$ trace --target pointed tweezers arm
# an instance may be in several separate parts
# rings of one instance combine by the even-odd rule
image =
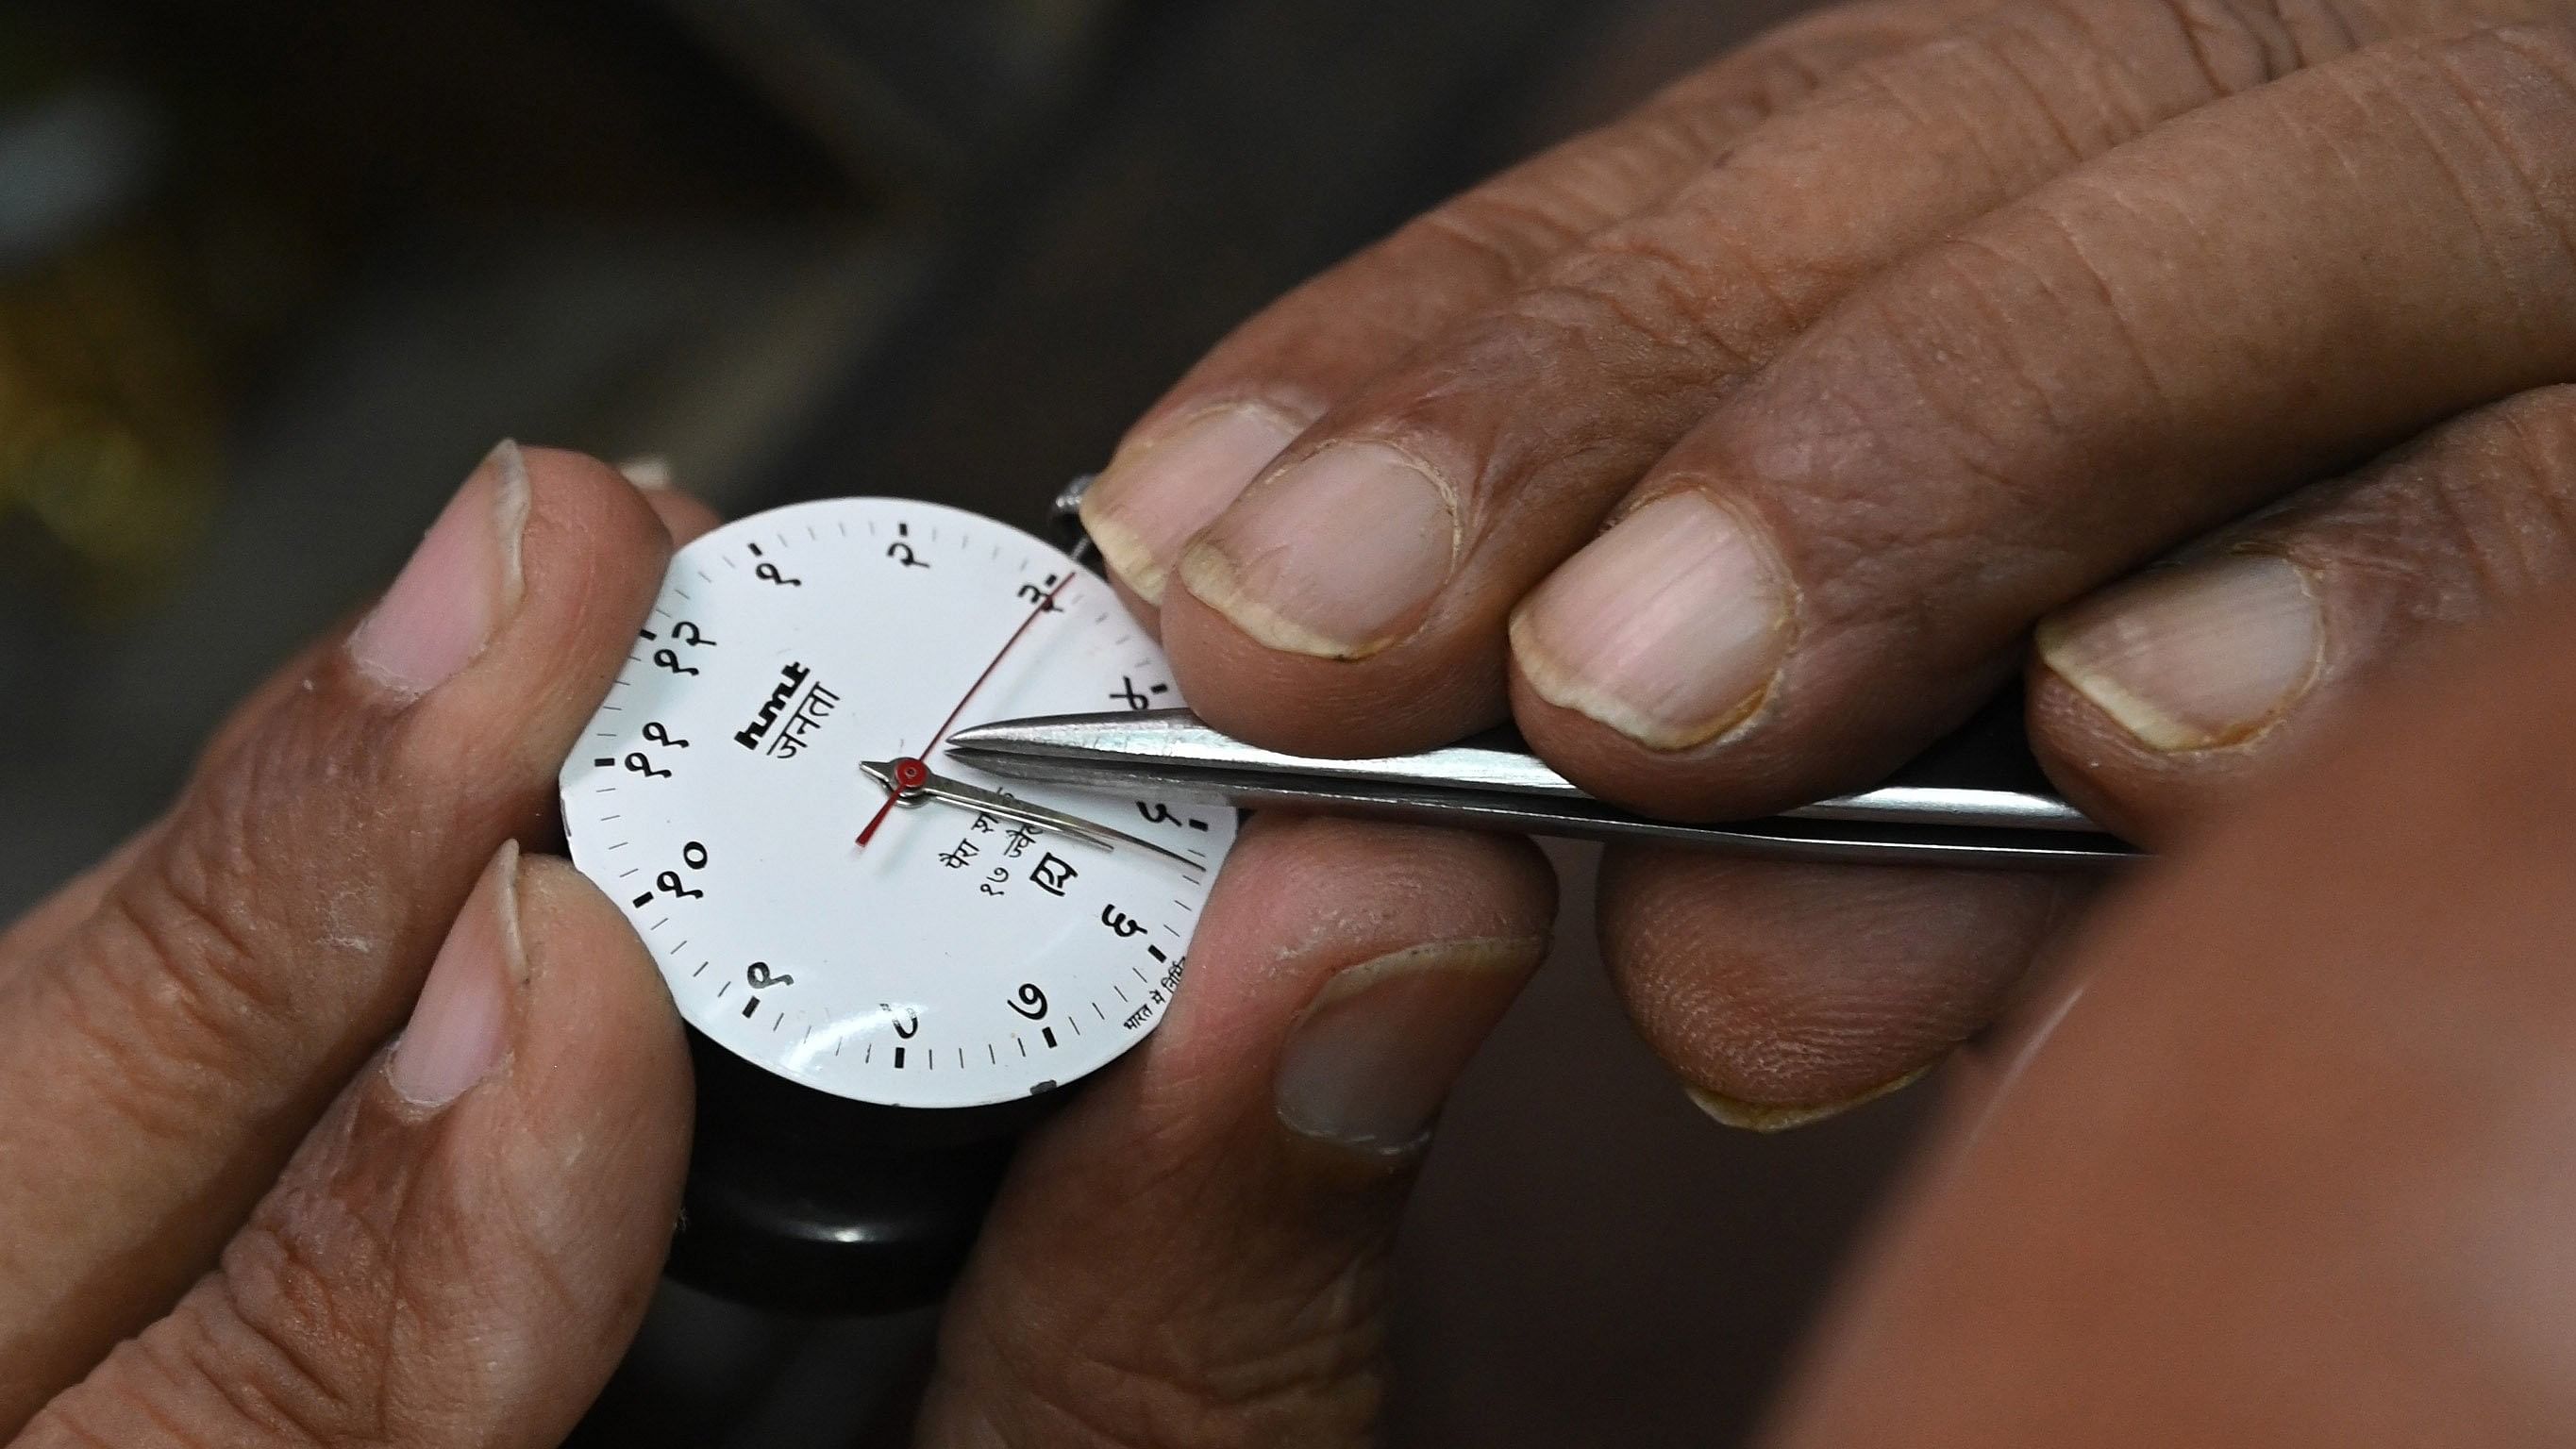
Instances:
[[[931,772],[907,792],[910,798],[938,800],[1043,829],[1052,830],[1108,849],[1125,843],[1163,856],[1193,871],[1204,871],[1205,864],[1128,832]],[[891,761],[863,761],[862,769],[886,789],[895,790]]]
[[[1126,796],[1375,816],[1544,836],[1639,841],[1790,859],[2035,868],[2097,865],[2130,857],[2136,852],[2043,788],[1948,778],[1939,769],[1759,820],[1706,825],[1660,820],[1591,797],[1511,740],[1488,738],[1409,756],[1351,760],[1295,756],[1248,746],[1178,710],[1004,720],[956,732],[946,750],[957,762],[998,776],[1055,783]]]

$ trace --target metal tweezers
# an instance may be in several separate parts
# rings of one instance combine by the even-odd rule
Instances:
[[[1815,802],[1769,818],[1709,824],[1674,822],[1622,808],[1587,794],[1529,752],[1515,737],[1500,733],[1409,756],[1366,759],[1302,758],[1229,738],[1184,710],[1023,718],[969,727],[949,738],[945,753],[960,764],[1002,778],[1066,785],[1134,800],[1185,801],[1375,817],[1551,837],[1644,842],[1790,860],[2024,868],[2098,867],[2138,853],[2053,793],[2021,738],[2017,698],[1993,705],[1973,723],[1875,789]]]
[[[2021,726],[2020,691],[2012,690],[1877,788],[1821,801],[1761,819],[1703,825],[1659,819],[1594,798],[1552,769],[1506,731],[1410,756],[1366,759],[1303,757],[1262,749],[1219,733],[1186,710],[1022,718],[967,728],[949,737],[944,753],[964,765],[1002,778],[1060,784],[1132,800],[1187,801],[1375,817],[1550,837],[1645,842],[1791,860],[2033,869],[2097,867],[2139,854],[2058,796],[2030,753]],[[1089,562],[1096,550],[1080,528],[1079,504],[1093,478],[1084,474],[1060,489],[1049,510],[1078,561]]]

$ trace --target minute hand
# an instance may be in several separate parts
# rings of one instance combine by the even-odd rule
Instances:
[[[1123,842],[1160,855],[1193,870],[1205,870],[1205,864],[1128,832],[927,771],[902,792],[908,797],[936,799],[1080,838],[1104,848]],[[896,789],[896,761],[865,761],[861,769],[890,791]]]

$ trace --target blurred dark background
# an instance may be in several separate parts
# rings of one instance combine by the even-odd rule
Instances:
[[[668,461],[680,483],[729,513],[850,492],[931,496],[1032,525],[1055,486],[1102,459],[1127,421],[1230,324],[1295,281],[1496,166],[1593,122],[1799,6],[1796,0],[463,0],[404,5],[245,0],[0,1],[0,761],[0,913],[12,915],[158,808],[219,713],[290,650],[381,587],[452,488],[499,436]],[[1902,1099],[1786,1139],[1749,1139],[1706,1123],[1633,1040],[1593,961],[1579,886],[1562,951],[1460,1090],[1407,1229],[1393,1442],[1500,1446],[1714,1444],[1740,1438],[1920,1109]],[[766,1321],[672,1289],[583,1439],[602,1444],[839,1445],[885,1405],[926,1338],[928,1316],[840,1324]]]

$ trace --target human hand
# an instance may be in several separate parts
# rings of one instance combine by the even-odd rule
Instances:
[[[606,466],[567,454],[503,446],[460,489],[386,598],[355,628],[318,644],[267,681],[219,732],[172,809],[0,937],[0,1437],[24,1444],[553,1444],[588,1402],[640,1318],[670,1232],[688,1140],[688,1076],[681,1032],[652,965],[616,910],[565,863],[520,851],[543,838],[561,758],[596,708],[660,582],[670,543],[652,508]]]
[[[704,507],[571,454],[503,446],[462,489],[381,604],[268,681],[219,734],[173,810],[0,936],[0,1439],[20,1445],[556,1444],[607,1379],[644,1309],[670,1238],[690,1136],[688,1056],[660,976],[615,908],[544,844],[559,764],[609,687],[660,584],[671,547],[715,524]],[[1359,1442],[1377,1412],[1391,1232],[1443,1094],[1545,949],[1554,879],[1528,842],[1343,822],[1253,821],[1203,911],[1188,982],[1159,1030],[1028,1140],[948,1312],[918,1442]]]
[[[1720,61],[1631,115],[1444,206],[1247,322],[1139,421],[1085,502],[1085,517],[1206,718],[1260,743],[1316,753],[1389,753],[1435,744],[1511,714],[1540,753],[1596,794],[1677,816],[1751,815],[1872,782],[1988,698],[2029,651],[2032,737],[2052,775],[2080,805],[2139,842],[2163,846],[2306,741],[2346,686],[2429,634],[2567,572],[2575,349],[2569,10],[2557,0],[2341,0],[2305,7],[2153,0],[1948,0],[1831,9]],[[1625,848],[1606,857],[1599,902],[1604,947],[1642,1031],[1720,1117],[1762,1127],[1805,1120],[1909,1079],[1989,1018],[2086,898],[2080,885],[2008,875],[1764,864]]]
[[[2559,1444],[2571,1401],[2565,1231],[2576,1189],[2564,1165],[2576,1079],[2576,985],[2566,961],[2576,930],[2576,788],[2562,723],[2576,707],[2575,602],[2562,591],[2406,690],[2383,690],[2332,732],[2335,739],[2101,919],[2065,980],[2014,1016],[1981,1089],[1958,1101],[1791,1394],[1776,1445],[2037,1446]]]

